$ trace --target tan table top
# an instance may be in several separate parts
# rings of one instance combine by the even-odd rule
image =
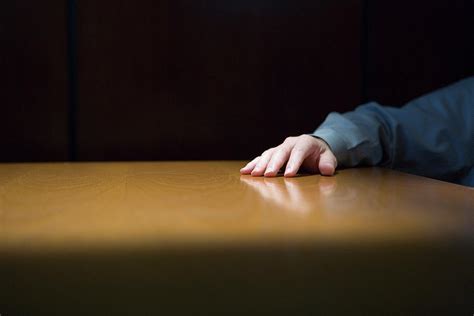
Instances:
[[[102,311],[110,311],[111,301],[133,302],[147,312],[157,301],[150,293],[159,293],[166,299],[162,310],[186,313],[195,308],[210,308],[204,302],[211,296],[220,302],[214,311],[218,314],[239,296],[241,305],[255,310],[289,313],[300,307],[351,312],[354,304],[376,312],[388,311],[429,312],[467,311],[474,299],[474,189],[379,168],[339,170],[336,176],[303,175],[295,178],[255,178],[239,175],[242,161],[218,161],[212,162],[74,163],[30,164],[0,164],[0,277],[9,289],[3,293],[11,312],[37,313],[52,303],[58,311],[78,304],[72,298],[79,296]],[[125,312],[122,306],[113,313]],[[179,305],[182,299],[190,304]],[[110,293],[105,299],[100,293]],[[79,314],[88,310],[76,309]]]
[[[384,169],[373,168],[341,170],[335,177],[305,176],[294,178],[255,178],[239,175],[239,169],[244,162],[160,162],[154,163],[0,164],[0,249],[26,252],[48,248],[140,246],[148,244],[168,246],[180,246],[188,244],[211,244],[267,242],[282,240],[351,242],[357,240],[366,242],[399,239],[474,238],[474,191],[468,188]]]

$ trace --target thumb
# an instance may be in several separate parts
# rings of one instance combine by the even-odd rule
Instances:
[[[325,149],[320,155],[319,162],[319,170],[321,174],[326,176],[330,176],[334,175],[336,167],[337,167],[337,160],[333,153],[329,150]]]

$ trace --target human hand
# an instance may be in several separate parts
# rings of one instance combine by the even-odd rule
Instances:
[[[291,177],[295,176],[300,168],[311,173],[320,173],[327,176],[333,175],[337,166],[337,159],[327,144],[322,140],[309,135],[303,135],[296,137],[288,137],[281,145],[267,150],[250,162],[240,170],[241,174],[250,174],[253,176],[261,176],[272,177],[276,176],[282,166],[287,162],[285,173],[285,177]]]

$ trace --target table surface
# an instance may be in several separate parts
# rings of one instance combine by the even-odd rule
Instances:
[[[160,310],[167,313],[188,315],[192,311],[200,310],[221,315],[230,313],[229,305],[236,314],[245,314],[250,310],[265,314],[291,314],[297,311],[356,313],[415,313],[428,314],[473,313],[474,306],[474,191],[470,188],[380,168],[340,169],[335,176],[303,175],[293,178],[256,178],[240,175],[241,160],[211,162],[60,163],[30,164],[0,164],[0,278],[3,284],[0,295],[7,304],[2,314],[48,314],[53,304],[54,310],[69,313],[88,314],[91,306],[102,313],[127,314],[124,302],[132,304],[134,313],[146,313],[155,308],[159,297]]]
[[[340,170],[336,176],[302,175],[295,178],[259,178],[239,175],[239,169],[245,162],[159,162],[155,163],[0,164],[0,249],[25,252],[45,249],[142,246],[151,243],[155,246],[172,247],[233,243],[276,242],[280,240],[342,242],[412,239],[461,238],[471,240],[474,235],[474,191],[469,188],[383,169],[373,168]]]

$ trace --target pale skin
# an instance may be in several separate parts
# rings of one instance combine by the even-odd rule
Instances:
[[[251,161],[239,171],[244,175],[275,177],[283,166],[287,164],[284,173],[284,177],[294,177],[300,169],[306,172],[313,173],[319,173],[325,176],[330,176],[334,175],[337,165],[337,160],[327,143],[320,139],[309,135],[303,135],[295,137],[287,137],[284,142],[278,146],[267,150]]]

